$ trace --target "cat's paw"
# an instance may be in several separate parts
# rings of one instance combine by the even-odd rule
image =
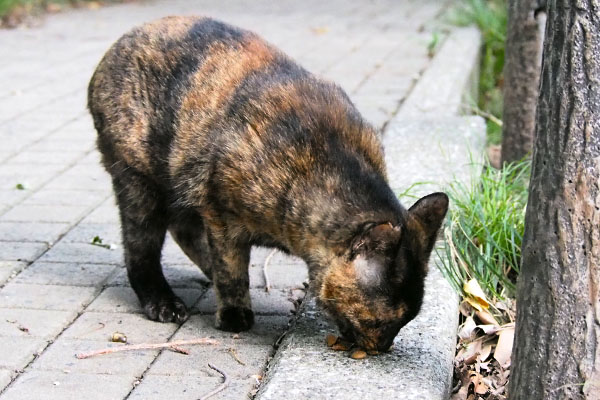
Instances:
[[[226,307],[217,311],[216,320],[216,327],[221,330],[233,332],[239,332],[248,330],[254,325],[254,314],[252,310],[244,307]]]
[[[180,324],[186,321],[189,316],[189,314],[185,305],[181,299],[177,297],[170,298],[147,302],[143,307],[145,312],[149,319],[161,322],[174,322]]]

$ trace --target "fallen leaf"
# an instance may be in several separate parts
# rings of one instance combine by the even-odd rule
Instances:
[[[484,338],[483,337],[469,343],[465,347],[464,352],[462,352],[462,359],[464,363],[468,365],[473,364],[476,360],[481,351],[482,347],[482,343]]]
[[[472,315],[473,311],[473,307],[466,301],[462,301],[459,308],[459,312],[465,317],[468,317]]]
[[[458,333],[459,338],[466,340],[472,338],[473,336],[474,331],[477,326],[474,321],[472,317],[468,316],[466,319]]]
[[[484,309],[488,309],[490,305],[484,293],[479,284],[475,279],[471,279],[463,285],[463,289],[466,295],[468,296],[465,300],[472,306],[477,310],[480,311]]]
[[[485,310],[478,310],[474,313],[483,324],[494,325],[498,326],[500,325],[497,321],[492,314]]]
[[[491,335],[495,334],[502,329],[501,328],[501,327],[497,325],[477,325],[476,328],[482,331],[487,335]]]
[[[487,344],[483,346],[482,347],[479,353],[478,359],[480,362],[484,362],[489,356],[491,352],[492,348],[492,346],[491,344]]]
[[[509,367],[510,363],[514,337],[514,325],[505,329],[500,330],[497,336],[499,336],[497,345],[494,353],[494,357],[498,362],[502,368]]]

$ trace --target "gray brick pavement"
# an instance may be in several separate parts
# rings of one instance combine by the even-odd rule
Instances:
[[[253,250],[250,272],[256,323],[251,331],[234,336],[214,329],[214,295],[205,278],[168,238],[163,256],[166,277],[195,314],[181,327],[146,320],[125,276],[120,245],[118,213],[111,192],[110,179],[101,167],[94,146],[95,135],[90,118],[85,109],[86,85],[98,61],[113,41],[134,25],[170,14],[207,14],[255,31],[297,59],[306,68],[343,86],[368,120],[381,128],[390,120],[430,62],[426,46],[431,37],[430,25],[442,7],[439,0],[410,1],[380,0],[370,2],[320,1],[204,1],[165,0],[112,6],[94,10],[75,10],[47,17],[39,27],[0,32],[0,76],[4,77],[0,90],[0,341],[0,399],[196,399],[222,382],[220,376],[205,365],[210,360],[230,373],[233,383],[214,399],[241,399],[254,392],[278,338],[285,332],[308,275],[302,261],[277,253],[270,261],[269,272],[272,290],[264,292],[263,264],[270,250]],[[132,344],[208,336],[219,339],[219,346],[193,346],[188,356],[165,350],[116,354],[78,361],[74,352],[114,346],[107,339],[116,330],[124,332]],[[89,244],[94,235],[118,246],[113,251]],[[245,366],[235,359],[232,349]]]

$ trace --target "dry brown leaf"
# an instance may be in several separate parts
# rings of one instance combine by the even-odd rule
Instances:
[[[500,325],[497,321],[492,314],[485,310],[481,310],[480,312],[479,310],[474,313],[483,324],[499,326]]]
[[[479,353],[478,359],[480,362],[484,362],[489,356],[491,353],[492,348],[492,344],[485,344],[487,345],[483,345]]]
[[[477,359],[477,358],[481,351],[482,347],[482,343],[484,338],[483,337],[471,342],[466,345],[463,353],[462,354],[462,359],[464,363],[468,365],[474,363]]]
[[[487,335],[493,335],[497,333],[497,332],[501,330],[501,327],[496,325],[477,325],[476,328],[481,330],[482,331]]]
[[[498,362],[502,368],[506,368],[510,363],[514,337],[514,326],[509,326],[508,328],[500,330],[497,336],[499,336],[497,345],[494,353],[494,357]]]
[[[466,340],[472,338],[476,325],[472,317],[468,316],[460,329],[458,335],[462,340]]]
[[[459,307],[459,311],[464,317],[468,317],[472,315],[473,311],[473,308],[466,300],[462,302],[461,303]]]
[[[478,311],[482,311],[484,309],[488,309],[490,305],[484,293],[476,279],[471,279],[463,285],[463,290],[467,296],[465,300]]]

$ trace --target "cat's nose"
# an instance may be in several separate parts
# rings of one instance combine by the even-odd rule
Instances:
[[[392,338],[384,338],[382,341],[381,339],[377,345],[377,350],[381,352],[388,351],[392,345],[394,340],[394,337],[390,337]]]

